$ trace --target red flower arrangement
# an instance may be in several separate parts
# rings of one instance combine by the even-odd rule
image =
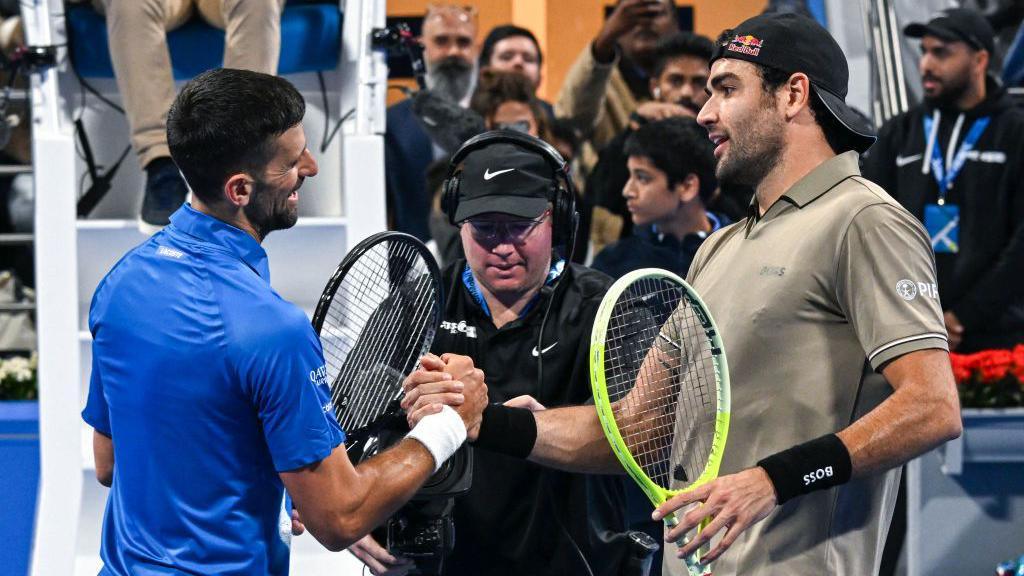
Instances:
[[[1024,343],[1011,350],[989,350],[971,354],[950,353],[950,358],[962,406],[972,408],[996,408],[1024,406]]]

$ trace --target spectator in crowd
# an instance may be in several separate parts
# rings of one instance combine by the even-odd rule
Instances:
[[[426,170],[432,162],[446,156],[446,152],[433,142],[414,113],[411,98],[387,108],[385,142],[385,176],[390,228],[411,234],[423,240],[429,240],[428,216],[430,209],[430,195],[426,189]],[[477,57],[475,43],[477,29],[475,9],[446,4],[431,4],[424,18],[421,39],[424,49],[427,87],[440,97],[467,108],[476,78],[475,62]]]
[[[484,40],[480,53],[479,66],[482,73],[488,70],[504,72],[516,72],[527,77],[535,92],[541,82],[541,68],[543,61],[543,55],[536,37],[530,30],[514,25],[501,25],[492,29]],[[552,105],[546,101],[538,99],[549,119],[555,117]]]
[[[191,18],[195,9],[208,24],[225,30],[224,67],[249,70],[271,74],[276,74],[280,47],[280,14],[285,0],[92,0],[93,5],[106,15],[110,54],[131,133],[131,143],[146,174],[145,192],[141,210],[140,228],[149,233],[168,224],[170,215],[184,203],[188,189],[170,155],[166,133],[167,113],[176,94],[165,32],[175,29]]]
[[[713,47],[711,40],[703,36],[687,32],[678,32],[662,39],[657,46],[656,57],[649,83],[654,99],[639,105],[631,115],[629,123],[601,150],[598,162],[588,176],[587,191],[594,205],[594,226],[590,235],[596,253],[605,246],[621,238],[628,238],[632,227],[622,190],[630,176],[626,164],[625,141],[641,124],[670,117],[685,116],[695,117],[707,99],[705,89]]]
[[[925,24],[913,23],[904,28],[907,36],[921,39],[920,71],[925,101],[890,121],[881,130],[878,142],[868,151],[864,175],[892,192],[905,208],[925,223],[936,255],[937,282],[951,349],[967,352],[991,348],[1008,348],[1024,340],[1024,293],[1019,289],[1024,277],[1024,111],[1015,108],[1008,94],[987,72],[994,42],[993,28],[981,14],[967,9],[952,9]],[[935,286],[921,286],[907,296],[936,290]]]
[[[716,189],[714,148],[704,129],[692,118],[673,117],[643,125],[629,136],[624,147],[628,160],[629,179],[621,192],[635,227],[631,236],[613,243],[600,252],[593,261],[592,267],[617,278],[633,270],[648,267],[663,268],[685,277],[696,250],[707,236],[728,222],[724,217],[707,210],[706,206]]]
[[[555,107],[556,116],[570,118],[583,132],[588,141],[581,166],[587,172],[597,160],[597,152],[626,127],[630,116],[639,103],[652,99],[650,81],[655,63],[657,42],[662,38],[678,30],[673,0],[620,0],[596,37],[582,51],[564,79]]]
[[[548,117],[534,93],[532,84],[526,76],[513,72],[501,72],[486,70],[480,76],[480,81],[470,101],[470,108],[482,116],[487,130],[500,129],[511,129],[526,133],[546,140],[547,136]]]

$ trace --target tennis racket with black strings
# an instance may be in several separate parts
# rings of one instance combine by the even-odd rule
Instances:
[[[616,281],[602,300],[592,331],[590,351],[590,373],[595,402],[604,432],[621,464],[657,507],[675,495],[705,484],[717,476],[725,447],[730,415],[729,375],[723,343],[713,319],[699,295],[677,275],[658,269],[643,269],[629,273]],[[696,559],[706,548],[685,559],[691,576],[710,574],[710,567],[700,566]],[[679,523],[674,514],[664,518],[670,527]]]
[[[347,254],[326,286],[313,316],[313,325],[321,339],[335,414],[347,437],[346,446],[353,463],[377,452],[380,434],[397,420],[403,418],[399,404],[402,393],[401,382],[414,368],[418,359],[428,352],[441,319],[443,300],[439,267],[426,246],[413,236],[395,232],[382,232],[363,240]]]

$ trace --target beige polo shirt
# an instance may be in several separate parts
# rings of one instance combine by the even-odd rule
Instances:
[[[751,216],[712,235],[699,250],[689,272],[689,280],[708,305],[723,338],[731,375],[732,419],[721,474],[734,473],[753,466],[761,458],[825,434],[840,431],[884,400],[892,390],[878,371],[888,362],[912,351],[931,348],[948,349],[929,239],[920,224],[882,189],[859,176],[857,153],[849,152],[829,159],[793,186],[759,218],[754,203]],[[715,576],[778,575],[817,575],[866,576],[877,573],[896,495],[899,473],[894,470],[793,499],[747,530],[714,566]],[[686,574],[682,562],[666,554],[666,574]]]

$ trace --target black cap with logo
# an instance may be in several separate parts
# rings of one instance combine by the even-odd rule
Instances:
[[[849,73],[846,57],[830,33],[813,19],[799,14],[774,12],[758,15],[743,22],[731,31],[731,35],[720,42],[710,63],[722,58],[739,59],[791,73],[801,72],[808,76],[814,93],[848,133],[850,142],[857,151],[864,152],[875,140],[874,130],[865,117],[846,104],[845,99],[848,91]]]
[[[927,23],[911,23],[904,28],[904,35],[913,38],[921,38],[927,35],[935,37],[945,41],[961,41],[978,50],[987,50],[991,55],[994,51],[994,41],[995,33],[993,28],[986,18],[979,12],[964,8],[946,9],[938,16],[932,19]]]
[[[540,217],[548,207],[556,182],[556,176],[550,163],[538,154],[511,143],[499,142],[487,146],[468,155],[463,164],[459,186],[457,209],[453,220],[457,223],[484,213],[502,213],[529,219]]]

